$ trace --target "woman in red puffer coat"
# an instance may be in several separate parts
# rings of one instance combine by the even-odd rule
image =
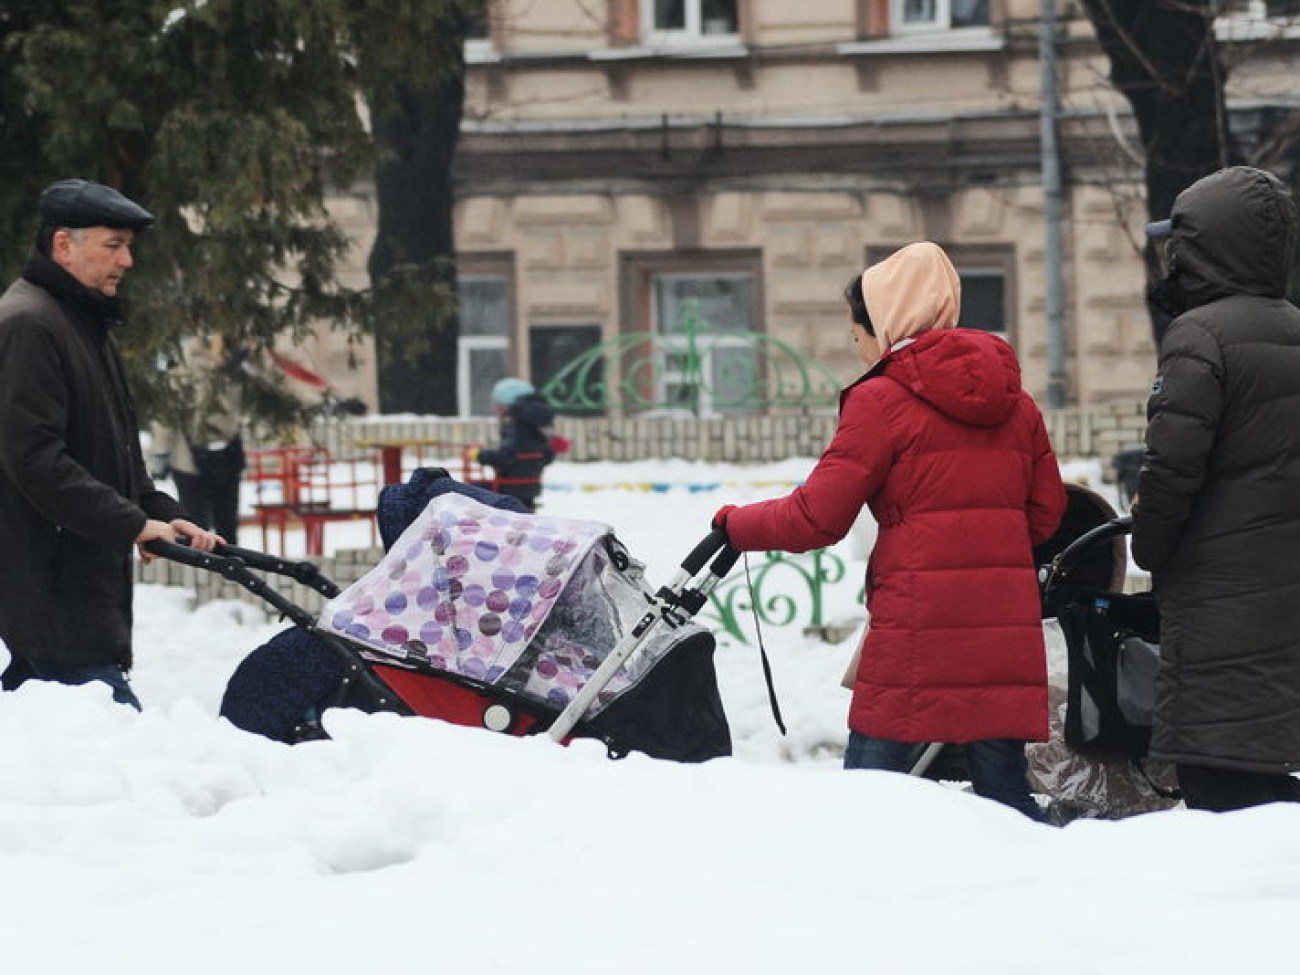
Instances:
[[[865,579],[870,623],[856,670],[844,767],[907,770],[920,742],[964,743],[975,792],[1042,818],[1027,788],[1024,743],[1048,737],[1047,683],[1039,597],[1031,547],[1051,537],[1065,509],[1066,496],[1040,413],[1021,385],[1016,355],[1004,340],[980,331],[958,327],[960,282],[951,262],[937,245],[925,242],[907,246],[863,273],[847,290],[855,344],[869,371],[843,392],[837,433],[806,482],[785,498],[721,510],[715,519],[736,549],[802,552],[834,543],[846,536],[865,504],[880,527]]]

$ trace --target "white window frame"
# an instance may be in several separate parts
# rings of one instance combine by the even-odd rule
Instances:
[[[512,316],[513,298],[511,291],[513,284],[511,275],[503,269],[499,271],[468,271],[459,275],[460,282],[479,280],[504,280],[506,290],[507,316],[504,333],[497,335],[459,335],[457,343],[457,409],[460,416],[467,417],[472,415],[471,360],[473,351],[500,350],[507,365],[505,375],[509,375],[509,368],[513,326]]]
[[[985,24],[954,28],[951,21],[951,0],[935,0],[935,16],[931,21],[923,23],[906,23],[904,17],[906,0],[890,0],[890,33],[894,35],[909,35],[913,34],[956,31],[989,31],[991,24]]]
[[[509,342],[507,337],[481,336],[461,336],[458,341],[458,400],[457,407],[459,416],[466,417],[473,416],[472,410],[471,367],[472,351],[500,350],[508,363],[509,357]],[[505,375],[509,375],[508,368]]]
[[[715,270],[704,269],[699,271],[681,270],[666,270],[653,272],[650,276],[651,313],[664,359],[662,367],[658,372],[658,381],[654,396],[658,402],[667,403],[669,387],[681,386],[686,374],[669,366],[669,357],[679,353],[686,355],[689,351],[689,339],[667,330],[662,322],[658,303],[656,282],[661,279],[735,278],[747,280],[751,289],[756,289],[755,275],[749,271]],[[697,335],[697,352],[700,358],[700,372],[706,383],[711,383],[714,374],[715,352],[727,349],[756,350],[755,342],[747,336],[758,332],[751,321],[747,334],[726,333]],[[754,412],[716,407],[711,392],[701,388],[701,397],[697,406],[700,417],[707,417]]]
[[[643,43],[651,46],[669,47],[733,46],[739,42],[739,21],[741,0],[734,0],[736,6],[737,28],[735,32],[716,34],[705,34],[702,19],[703,0],[685,0],[685,28],[680,30],[657,30],[654,23],[654,0],[641,0],[641,20]]]
[[[483,12],[484,22],[486,29],[486,36],[466,38],[464,45],[464,54],[467,64],[479,64],[497,61],[499,57],[492,34],[492,13],[490,9],[485,8]]]

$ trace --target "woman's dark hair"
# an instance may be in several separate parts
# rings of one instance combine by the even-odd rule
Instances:
[[[869,335],[874,336],[875,332],[868,313],[863,292],[861,273],[853,277],[845,288],[844,295],[849,307],[852,320],[861,325]]]

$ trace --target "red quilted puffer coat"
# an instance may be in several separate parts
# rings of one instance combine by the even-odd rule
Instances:
[[[1040,413],[1021,385],[1017,360],[1007,342],[982,332],[962,328],[925,331],[917,338],[900,342],[842,395],[840,422],[833,440],[804,485],[786,497],[732,510],[725,525],[733,545],[743,550],[804,551],[834,543],[845,536],[866,504],[880,527],[867,571],[866,590],[870,622],[855,682],[848,725],[859,733],[898,741],[958,743],[990,738],[1045,740],[1048,729],[1045,657],[1032,546],[1051,537],[1065,509],[1065,493]]]

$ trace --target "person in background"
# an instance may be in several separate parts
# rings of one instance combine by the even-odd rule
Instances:
[[[245,458],[241,435],[242,419],[238,386],[221,378],[219,371],[227,357],[221,336],[192,337],[185,342],[182,368],[186,382],[193,394],[181,430],[155,423],[151,451],[151,474],[156,478],[173,475],[181,505],[195,523],[220,535],[230,545],[238,544],[240,487]]]
[[[1160,654],[1150,755],[1173,763],[1187,807],[1223,812],[1275,801],[1300,802],[1300,708],[1300,311],[1286,299],[1295,246],[1297,207],[1287,186],[1266,171],[1237,165],[1206,176],[1177,195],[1169,219],[1149,225],[1148,234],[1163,243],[1166,274],[1151,296],[1173,318],[1160,343],[1158,371],[1149,401],[1145,448],[1133,509],[1132,551],[1136,563],[1150,571],[1160,615]]]
[[[871,621],[855,666],[845,768],[908,771],[926,743],[964,743],[973,790],[1042,821],[1043,815],[1028,789],[1025,742],[1046,740],[1048,732],[1047,674],[1033,546],[1052,536],[1066,507],[1065,491],[1041,414],[1021,385],[1016,355],[1003,339],[981,331],[956,327],[960,309],[960,279],[945,253],[931,242],[907,246],[853,279],[846,290],[853,342],[868,372],[842,392],[837,432],[805,483],[785,498],[720,509],[713,521],[737,550],[801,552],[839,542],[867,506],[880,528],[867,570],[866,599]]]
[[[501,379],[494,385],[491,396],[494,409],[500,421],[501,438],[497,449],[479,449],[475,460],[495,470],[494,490],[522,501],[530,511],[535,511],[542,488],[543,469],[554,460],[556,455],[551,428],[555,414],[549,403],[527,381],[510,377]]]
[[[146,472],[135,414],[111,331],[123,324],[117,297],[122,278],[132,266],[135,235],[155,222],[151,213],[108,186],[73,178],[48,185],[39,198],[40,228],[20,276],[0,298],[0,553],[0,635],[12,658],[1,683],[9,691],[31,678],[75,685],[95,681],[109,684],[117,702],[141,706],[126,677],[132,664],[132,543],[139,546],[142,559],[152,558],[142,546],[153,540],[186,537],[197,548],[210,552],[220,539],[186,519],[178,502],[156,488]]]

